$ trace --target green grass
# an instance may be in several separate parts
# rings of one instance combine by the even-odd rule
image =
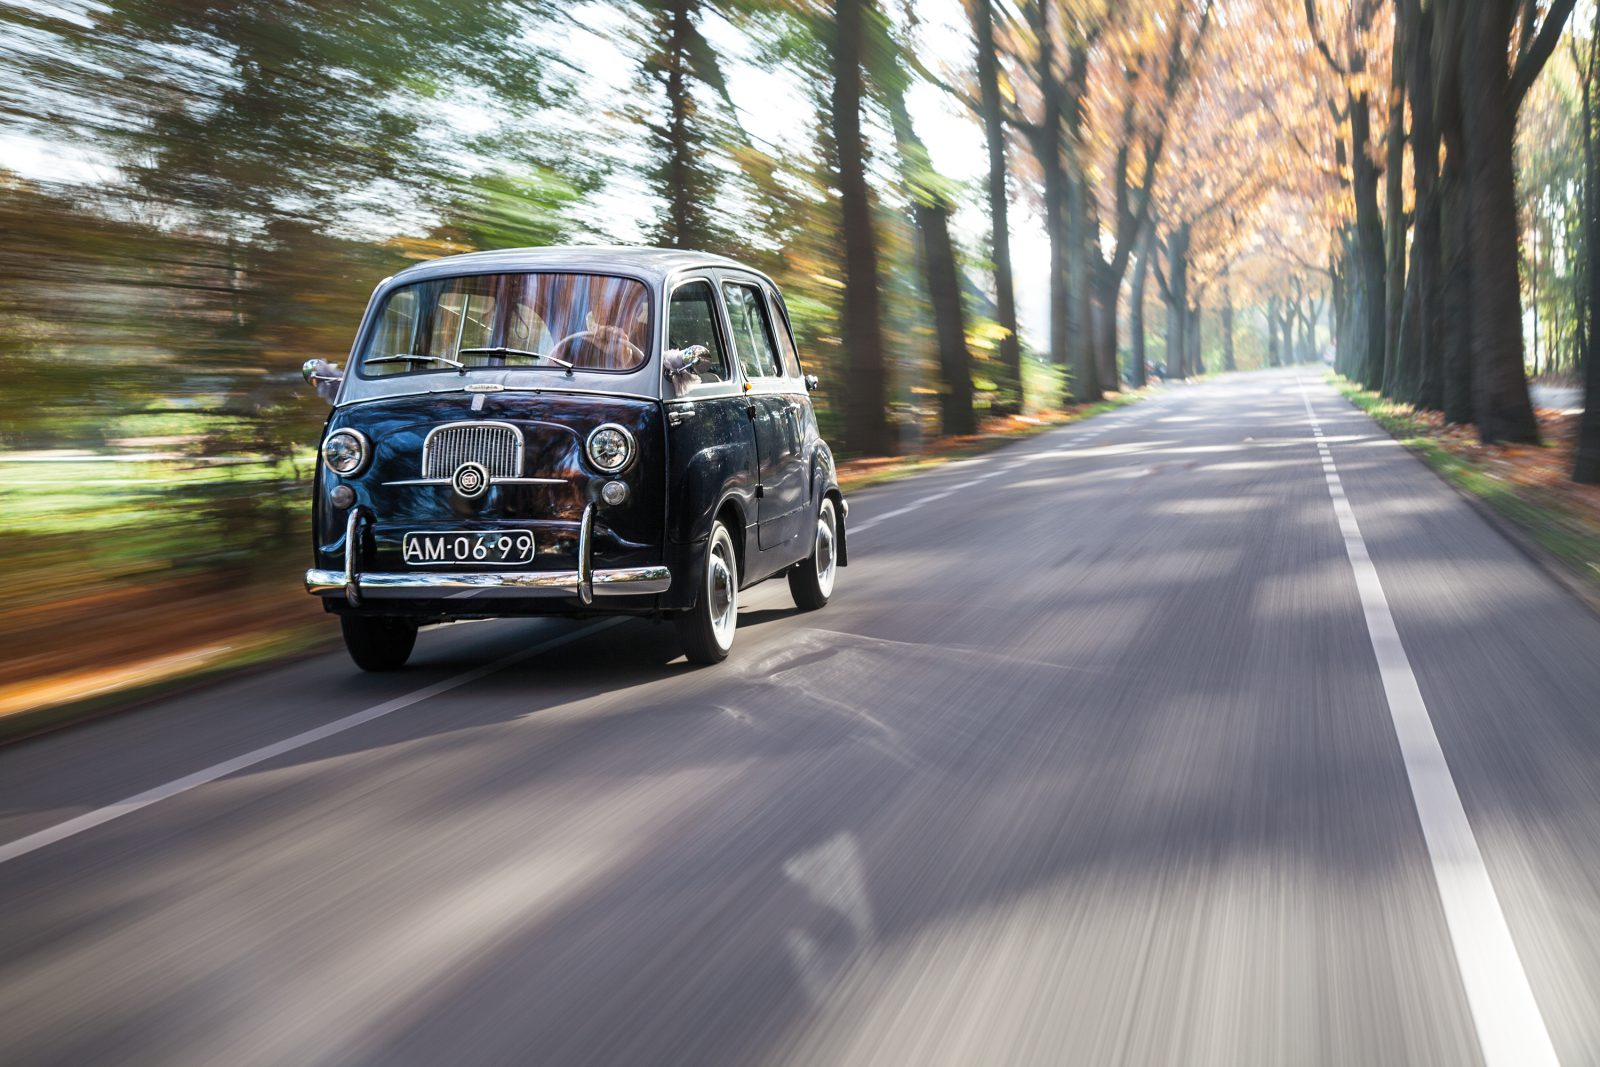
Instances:
[[[1451,484],[1483,501],[1493,512],[1525,533],[1540,547],[1558,559],[1600,591],[1600,530],[1591,520],[1552,495],[1537,488],[1508,481],[1444,447],[1411,406],[1389,400],[1342,377],[1330,374],[1330,380],[1339,392],[1385,428],[1401,444],[1418,455]]]
[[[0,454],[0,535],[5,539],[0,570],[12,607],[47,601],[98,587],[159,582],[189,574],[214,572],[235,583],[304,538],[309,506],[309,460],[295,464],[266,461],[219,463],[188,459],[128,462],[104,457],[69,462],[46,459],[22,461]]]
[[[8,534],[44,535],[66,533],[102,532],[150,523],[160,511],[194,506],[225,492],[262,490],[288,482],[309,481],[312,459],[309,453],[299,464],[281,464],[269,461],[222,463],[187,460],[121,461],[107,456],[68,461],[45,459],[19,461],[0,452],[0,513]]]

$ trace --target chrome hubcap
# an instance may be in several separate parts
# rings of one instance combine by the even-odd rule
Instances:
[[[732,557],[731,544],[724,538],[720,538],[713,543],[708,563],[707,594],[712,626],[719,644],[726,648],[731,643],[737,616],[737,591],[736,565]]]
[[[815,550],[815,560],[818,583],[821,592],[824,597],[831,595],[835,573],[837,553],[834,528],[831,522],[832,513],[829,509],[819,518]]]

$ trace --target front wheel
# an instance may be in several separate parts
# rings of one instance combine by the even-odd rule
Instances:
[[[806,611],[819,609],[826,605],[831,597],[837,565],[838,526],[834,500],[825,497],[819,510],[811,555],[789,571],[788,577],[792,595],[798,607]]]
[[[714,522],[707,544],[702,586],[694,608],[676,616],[675,622],[686,656],[690,662],[708,665],[720,662],[726,658],[733,644],[737,620],[739,578],[736,553],[731,535],[721,520]]]
[[[340,619],[344,640],[349,654],[358,667],[368,672],[383,672],[397,670],[405,665],[414,647],[418,631],[418,623],[409,619],[342,615]]]

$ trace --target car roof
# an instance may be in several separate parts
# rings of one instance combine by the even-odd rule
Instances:
[[[623,272],[659,283],[682,271],[709,268],[739,269],[765,277],[762,272],[725,256],[689,250],[627,246],[553,246],[482,251],[443,257],[408,267],[394,276],[395,283],[451,274],[533,270],[559,270],[590,273]]]

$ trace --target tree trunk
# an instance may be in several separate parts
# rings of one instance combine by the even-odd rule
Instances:
[[[881,288],[870,196],[866,175],[861,115],[863,80],[861,49],[863,12],[861,0],[836,0],[833,56],[832,121],[841,202],[845,269],[843,332],[849,380],[845,417],[845,445],[851,451],[867,454],[889,454],[894,448],[887,416],[887,375],[881,335]]]
[[[1322,315],[1325,306],[1325,301],[1314,301],[1311,305],[1310,315],[1307,322],[1308,356],[1308,362],[1315,363],[1320,362],[1320,348],[1317,334],[1319,321]]]
[[[1402,15],[1407,19],[1407,85],[1411,101],[1412,125],[1410,137],[1416,216],[1408,290],[1414,294],[1408,307],[1414,333],[1415,358],[1410,361],[1414,377],[1408,396],[1402,397],[1429,411],[1444,408],[1444,381],[1441,313],[1443,261],[1440,200],[1438,187],[1440,135],[1435,118],[1433,53],[1434,8],[1422,9],[1418,0],[1402,0]]]
[[[1190,309],[1186,326],[1185,339],[1188,353],[1186,363],[1193,373],[1204,374],[1206,369],[1203,359],[1201,309],[1197,307]]]
[[[1406,281],[1406,224],[1404,204],[1405,101],[1406,19],[1397,16],[1394,20],[1387,116],[1385,179],[1385,291],[1385,363],[1384,394],[1395,397],[1400,381],[1410,373],[1401,364],[1413,360],[1416,354],[1403,348],[1400,343],[1400,328]]]
[[[1345,374],[1343,359],[1347,329],[1348,299],[1346,274],[1343,257],[1335,256],[1330,271],[1330,318],[1334,351],[1334,368],[1338,373]]]
[[[1297,362],[1295,347],[1294,329],[1297,313],[1297,302],[1293,300],[1286,300],[1283,305],[1284,311],[1282,323],[1282,346],[1281,353],[1283,365],[1288,366]]]
[[[1365,92],[1350,96],[1352,184],[1356,207],[1356,288],[1360,291],[1358,330],[1358,378],[1367,389],[1380,389],[1384,380],[1384,364],[1387,335],[1384,313],[1386,303],[1384,230],[1377,194],[1379,174],[1369,152],[1371,130],[1369,97]]]
[[[1067,216],[1067,179],[1062,161],[1061,96],[1054,54],[1054,34],[1044,6],[1039,2],[1027,7],[1039,48],[1037,76],[1044,102],[1043,117],[1033,145],[1043,174],[1043,197],[1046,233],[1050,244],[1048,289],[1049,313],[1049,359],[1066,367],[1068,359],[1069,335],[1067,279],[1067,248],[1070,237]],[[1075,389],[1069,373],[1066,401],[1071,401]]]
[[[1044,173],[1044,189],[1043,204],[1046,215],[1046,231],[1050,243],[1048,288],[1049,300],[1049,358],[1051,362],[1070,368],[1069,338],[1070,333],[1067,259],[1070,240],[1064,175],[1059,162],[1051,163],[1048,156],[1040,162]],[[1070,382],[1067,390],[1073,391]]]
[[[1279,325],[1278,310],[1280,297],[1274,296],[1269,299],[1266,314],[1268,333],[1266,351],[1266,366],[1271,367],[1276,367],[1280,365],[1279,356]]]
[[[670,0],[665,13],[668,33],[666,90],[668,113],[665,135],[668,204],[660,238],[668,246],[678,248],[700,248],[705,238],[693,170],[695,165],[690,124],[693,107],[687,76],[694,0]]]
[[[1586,295],[1589,319],[1585,342],[1581,351],[1585,382],[1585,409],[1580,421],[1573,473],[1574,481],[1590,484],[1600,484],[1600,353],[1596,352],[1596,337],[1600,330],[1596,317],[1600,312],[1600,268],[1595,261],[1600,252],[1600,191],[1597,187],[1597,161],[1592,127],[1591,88],[1596,67],[1596,50],[1600,48],[1600,7],[1597,8],[1590,38],[1590,53],[1583,84],[1585,164],[1584,228],[1586,251]]]
[[[1082,140],[1083,107],[1087,93],[1088,51],[1080,44],[1070,49],[1068,74],[1058,115],[1066,125],[1067,147],[1074,164],[1066,182],[1067,210],[1066,306],[1062,310],[1073,378],[1070,394],[1081,404],[1101,401],[1106,382],[1102,382],[1095,351],[1096,334],[1091,256],[1097,261],[1099,255],[1090,248],[1098,236],[1098,224],[1093,215],[1090,192],[1078,153]]]
[[[1112,278],[1110,268],[1099,262],[1096,254],[1091,260],[1091,268],[1095,281],[1092,307],[1097,380],[1102,390],[1120,390],[1121,382],[1118,367],[1118,333],[1117,312],[1120,281]]]
[[[1600,273],[1595,258],[1600,255],[1600,168],[1597,164],[1594,130],[1593,93],[1597,62],[1600,52],[1600,5],[1596,5],[1590,37],[1590,46],[1581,79],[1584,166],[1582,192],[1582,220],[1583,250],[1578,259],[1582,281],[1578,289],[1575,310],[1577,332],[1574,367],[1586,368],[1593,355],[1596,333],[1596,315],[1600,308]]]
[[[1541,241],[1541,227],[1537,220],[1529,227],[1528,270],[1529,296],[1529,307],[1532,317],[1531,342],[1531,373],[1534,378],[1538,377],[1540,370],[1541,325],[1539,260]]]
[[[1187,377],[1186,356],[1187,284],[1189,225],[1184,223],[1169,238],[1168,267],[1167,365],[1169,378],[1180,379]]]
[[[1592,350],[1585,360],[1585,409],[1580,421],[1573,475],[1573,481],[1589,484],[1600,484],[1600,360]]]
[[[1402,304],[1399,326],[1399,350],[1405,355],[1395,376],[1392,393],[1394,400],[1419,405],[1419,383],[1421,368],[1420,289],[1416,268],[1421,243],[1414,241],[1411,251],[1411,269],[1408,273]]]
[[[1220,316],[1220,326],[1222,333],[1222,359],[1224,371],[1236,371],[1234,340],[1234,310],[1232,302],[1229,273],[1225,269],[1222,274],[1222,306]]]
[[[941,432],[947,436],[972,434],[975,429],[970,353],[966,342],[966,318],[958,263],[949,225],[954,205],[925,177],[932,172],[927,149],[915,130],[901,84],[886,78],[882,90],[896,140],[902,180],[912,195],[912,214],[921,238],[921,258],[934,324],[940,374]]]
[[[1443,384],[1443,409],[1446,422],[1465,425],[1473,422],[1473,373],[1470,319],[1471,285],[1471,265],[1468,254],[1472,228],[1466,185],[1468,179],[1463,165],[1447,141],[1446,160],[1439,182],[1444,272],[1441,279],[1441,329]]]
[[[1136,389],[1147,385],[1146,365],[1147,359],[1144,313],[1145,292],[1149,270],[1153,227],[1148,226],[1142,231],[1137,248],[1137,255],[1130,284],[1130,380]]]
[[[914,207],[914,217],[923,240],[924,265],[935,328],[941,378],[941,430],[946,435],[966,435],[976,431],[970,353],[966,344],[965,318],[959,271],[950,230],[950,207],[944,203],[935,206],[919,204]]]
[[[1009,240],[1006,139],[998,72],[998,55],[995,42],[993,0],[975,0],[972,15],[977,43],[977,67],[983,123],[987,143],[988,165],[987,193],[991,225],[991,258],[993,263],[998,326],[1004,331],[1000,343],[999,401],[991,407],[999,414],[1021,411],[1022,398],[1020,345]]]
[[[1511,104],[1510,81],[1506,52],[1506,27],[1511,26],[1510,0],[1474,0],[1465,6],[1459,84],[1465,167],[1469,175],[1468,203],[1472,221],[1471,237],[1466,249],[1470,262],[1473,402],[1480,438],[1484,443],[1508,442],[1539,443],[1539,436],[1526,382],[1519,284],[1518,210],[1515,182],[1515,110]]]
[[[1600,484],[1600,359],[1591,351],[1585,361],[1585,409],[1580,422],[1573,476],[1574,481],[1590,484]]]
[[[1104,397],[1095,348],[1094,299],[1089,260],[1088,192],[1083,182],[1073,175],[1068,184],[1068,237],[1066,295],[1066,342],[1069,347],[1073,379],[1072,393],[1078,403],[1096,403]]]

